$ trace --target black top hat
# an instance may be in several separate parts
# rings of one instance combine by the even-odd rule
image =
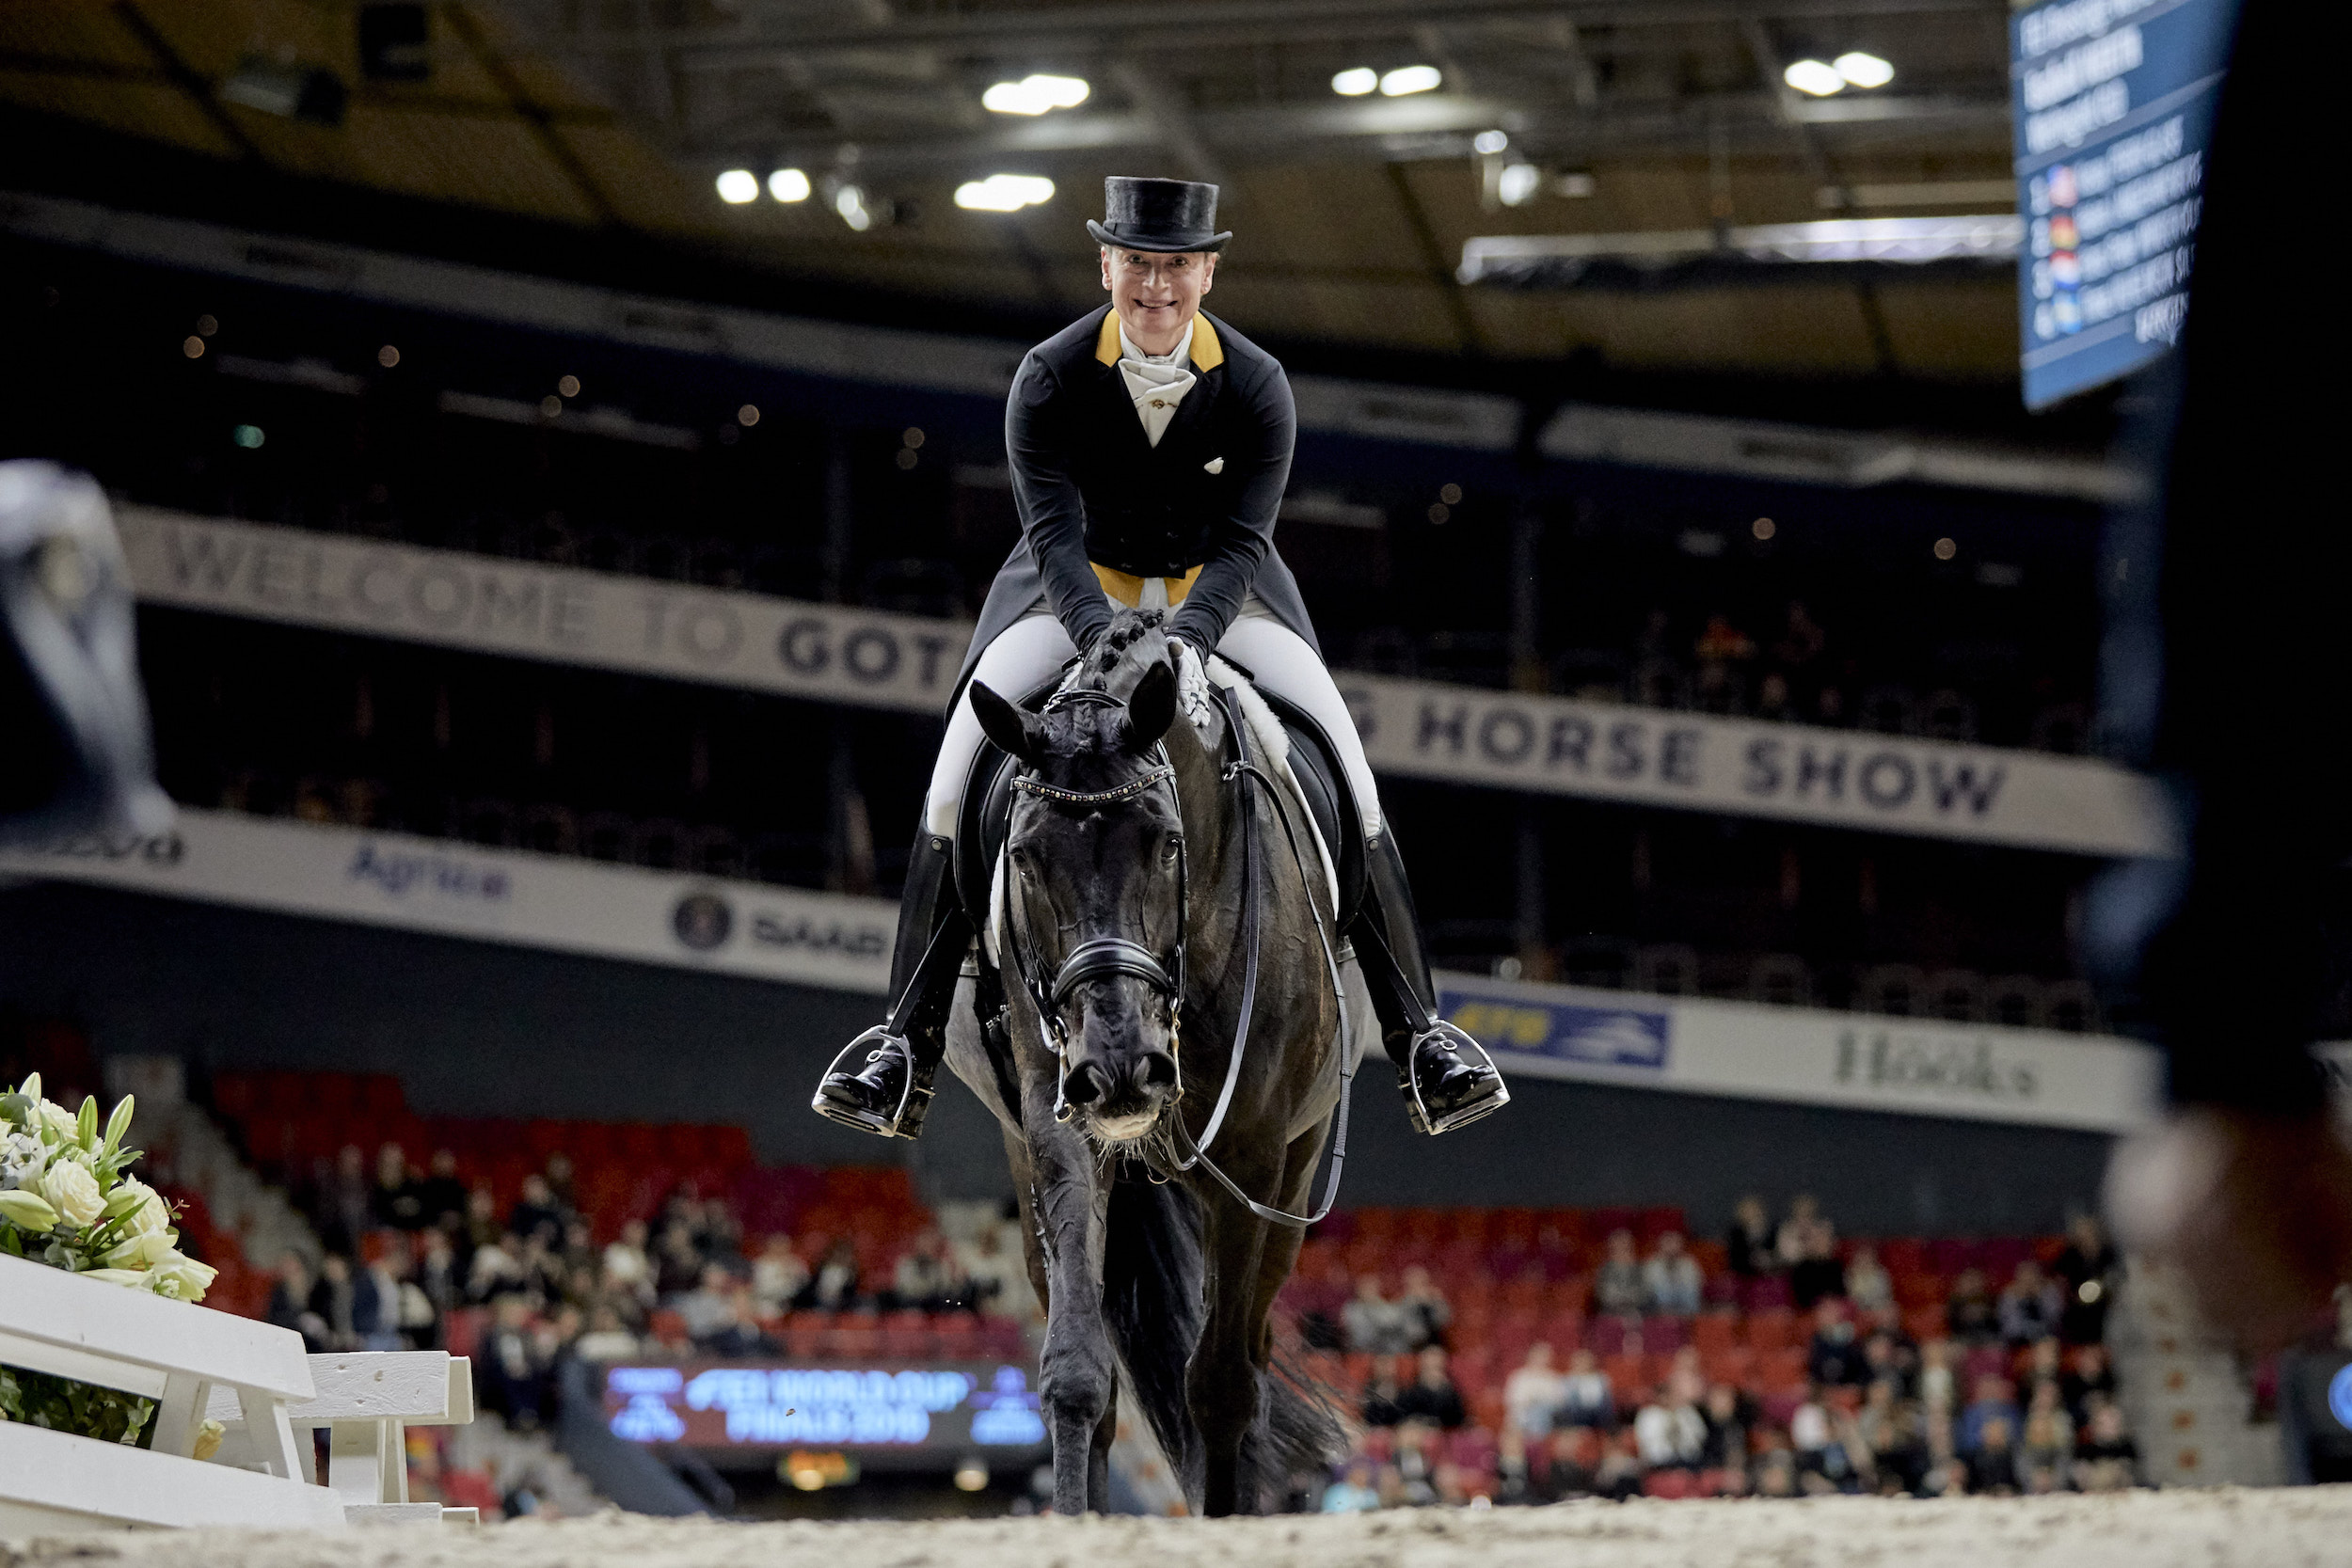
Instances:
[[[1100,245],[1141,251],[1167,253],[1220,250],[1232,237],[1231,231],[1216,232],[1216,210],[1219,188],[1215,184],[1161,178],[1108,177],[1104,183],[1105,222],[1088,221],[1088,230]]]

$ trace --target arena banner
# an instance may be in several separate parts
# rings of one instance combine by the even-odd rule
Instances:
[[[2165,800],[2152,782],[2106,761],[1771,721],[1736,720],[1600,702],[1533,696],[1337,673],[1375,771],[1450,782],[2106,856],[2175,854]]]
[[[126,504],[116,515],[137,594],[145,602],[453,647],[695,681],[832,703],[931,713],[943,712],[971,633],[969,625],[569,567],[369,541],[345,535],[207,518]]]
[[[817,701],[930,713],[943,711],[971,632],[962,623],[902,615],[127,506],[119,516],[135,588],[143,602],[714,684]],[[1375,770],[1444,782],[2108,856],[2172,853],[2169,818],[2155,786],[2126,769],[2090,759],[1363,675],[1338,673]]]
[[[1439,974],[1440,1012],[1490,1050],[1505,1073],[1678,1092],[1809,1103],[1842,1108],[2115,1132],[2126,1131],[2152,1117],[2162,1100],[2162,1058],[2147,1045],[2119,1038],[1701,999],[1660,996]]]
[[[55,847],[0,848],[0,876],[69,880],[136,892],[748,977],[884,993],[897,912],[891,902],[373,832],[182,807],[174,828],[155,835],[70,841]]]

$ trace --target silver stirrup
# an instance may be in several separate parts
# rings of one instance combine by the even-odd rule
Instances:
[[[911,1042],[878,1025],[856,1036],[831,1062],[810,1104],[816,1113],[842,1126],[881,1136],[914,1140],[918,1135],[934,1091],[930,1085],[919,1082]],[[907,1055],[905,1080],[898,1105],[886,1115],[829,1099],[824,1085],[835,1077],[850,1074],[849,1060],[863,1049],[866,1062],[877,1059],[885,1044],[895,1044]]]
[[[1406,1090],[1408,1119],[1416,1131],[1433,1136],[1469,1125],[1495,1113],[1511,1102],[1507,1085],[1487,1050],[1459,1027],[1442,1020],[1434,1021],[1431,1028],[1414,1037],[1406,1054],[1406,1065],[1401,1073]],[[1423,1098],[1418,1076],[1421,1045],[1434,1035],[1453,1042],[1457,1057],[1465,1054],[1464,1048],[1474,1051],[1494,1076],[1495,1092],[1434,1120]]]

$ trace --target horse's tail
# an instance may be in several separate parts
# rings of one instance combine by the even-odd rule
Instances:
[[[1201,1333],[1205,1317],[1201,1212],[1196,1199],[1179,1184],[1128,1179],[1114,1181],[1110,1195],[1104,1262],[1105,1318],[1138,1403],[1188,1499],[1198,1506],[1204,1477],[1204,1451],[1186,1400],[1186,1369]]]
[[[1260,1420],[1244,1450],[1246,1470],[1257,1479],[1263,1507],[1276,1512],[1282,1497],[1298,1478],[1310,1478],[1316,1494],[1347,1449],[1346,1434],[1334,1410],[1332,1397],[1320,1382],[1299,1365],[1278,1339],[1269,1370],[1261,1377]]]

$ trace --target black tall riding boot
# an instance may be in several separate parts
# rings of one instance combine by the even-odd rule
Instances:
[[[1435,1135],[1474,1122],[1509,1103],[1509,1092],[1487,1053],[1461,1029],[1437,1017],[1438,1002],[1406,872],[1391,827],[1384,823],[1379,836],[1366,842],[1366,898],[1350,934],[1381,1025],[1384,1046],[1397,1069],[1409,1117],[1416,1130]]]
[[[842,1125],[885,1136],[916,1139],[932,1096],[935,1072],[946,1049],[946,1031],[959,972],[973,932],[954,889],[952,841],[925,832],[914,845],[902,895],[891,977],[892,1004],[884,1022],[859,1035],[836,1056],[811,1102],[814,1111]]]

